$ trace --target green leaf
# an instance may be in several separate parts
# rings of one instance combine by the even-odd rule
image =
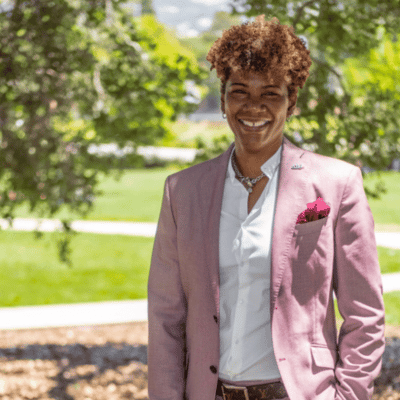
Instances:
[[[97,45],[92,45],[92,53],[95,58],[95,59],[104,64],[108,63],[110,59],[110,56],[108,52],[103,48]]]
[[[170,107],[172,106],[168,104],[167,100],[163,98],[159,98],[157,102],[155,103],[155,107],[159,110],[168,118],[169,118],[173,115],[174,111],[173,107]]]
[[[384,44],[385,51],[384,52],[385,58],[388,60],[390,67],[395,68],[396,68],[395,61],[395,56],[393,46],[391,42],[392,41],[387,40]]]

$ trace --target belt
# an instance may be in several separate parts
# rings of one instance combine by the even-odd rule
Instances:
[[[249,386],[234,386],[228,385],[219,380],[218,381],[217,390],[216,395],[223,397],[223,400],[267,400],[280,399],[288,397],[286,390],[282,382],[275,382],[266,384]]]

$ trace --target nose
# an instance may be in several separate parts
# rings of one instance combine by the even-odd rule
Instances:
[[[249,112],[258,113],[265,113],[265,111],[267,108],[264,104],[260,104],[260,102],[258,101],[250,101],[250,102],[246,104],[244,108],[248,110]]]

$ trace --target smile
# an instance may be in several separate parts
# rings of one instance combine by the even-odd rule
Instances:
[[[252,122],[239,119],[239,121],[244,128],[248,130],[255,131],[261,130],[262,129],[267,126],[270,122],[268,120],[256,122]]]

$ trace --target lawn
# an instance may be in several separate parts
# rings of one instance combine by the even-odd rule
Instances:
[[[55,240],[58,233],[44,233],[43,238],[37,241],[31,232],[0,231],[0,262],[2,266],[0,270],[0,307],[13,306],[73,303],[147,298],[147,282],[154,238],[119,235],[107,235],[80,233],[71,241],[73,267],[69,268],[58,261]],[[384,298],[388,324],[400,325],[400,291],[383,294]],[[399,264],[400,250],[394,250],[378,247],[378,252],[382,273],[399,271]]]
[[[13,306],[88,302],[127,299],[141,299],[147,297],[147,281],[154,238],[125,236],[121,235],[106,235],[81,233],[72,239],[71,244],[72,250],[71,259],[73,264],[72,269],[58,261],[55,238],[59,233],[44,233],[43,238],[36,240],[31,232],[6,231],[0,231],[0,306]]]
[[[94,208],[87,217],[88,220],[126,221],[143,222],[157,222],[159,215],[165,179],[171,174],[179,170],[176,168],[157,168],[132,171],[126,172],[118,182],[111,177],[101,177],[99,187],[104,193],[95,199]],[[388,191],[380,200],[369,199],[369,204],[374,218],[376,230],[389,230],[400,231],[400,209],[398,205],[400,201],[400,186],[398,182],[400,173],[393,171],[383,171],[382,176]],[[373,174],[365,177],[365,186],[373,188],[378,177]],[[54,218],[69,218],[78,219],[78,215],[69,213],[65,210],[61,210]],[[15,216],[25,218],[32,217],[27,208],[24,207],[16,211]]]
[[[80,233],[71,241],[72,253],[71,258],[74,265],[71,269],[59,263],[54,239],[57,234],[45,233],[43,239],[36,241],[31,233],[24,232],[0,231],[0,306],[55,304],[125,299],[141,299],[147,297],[147,281],[153,243],[153,238],[135,237],[120,235],[101,235]],[[86,219],[92,220],[157,222],[160,210],[164,183],[167,176],[177,171],[177,168],[159,168],[145,170],[127,171],[119,182],[110,177],[100,176],[99,189],[105,192],[96,198],[94,208]],[[381,173],[389,193],[382,196],[382,200],[368,199],[377,231],[383,230],[400,231],[400,189],[398,172],[388,171]],[[378,254],[382,273],[400,272],[400,251],[378,247]],[[400,325],[400,291],[384,294],[388,324]],[[203,124],[189,132],[183,126],[180,134],[189,143],[195,136],[210,127]],[[378,177],[374,174],[365,177],[365,184],[369,187],[373,187]],[[76,219],[80,217],[63,210],[54,217]],[[34,217],[24,207],[16,212],[16,217]],[[220,125],[216,124],[216,129],[222,129]]]
[[[164,185],[165,180],[167,176],[177,171],[177,169],[170,169],[158,168],[156,169],[148,169],[126,172],[118,182],[111,177],[106,177],[102,176],[99,180],[99,187],[104,193],[96,198],[94,204],[94,208],[87,217],[88,220],[123,221],[144,222],[157,222],[160,211]],[[30,213],[28,207],[23,207],[15,212],[15,217],[31,218],[36,216]],[[53,217],[56,218],[64,218],[81,219],[79,215],[70,213],[66,210],[62,210]]]

